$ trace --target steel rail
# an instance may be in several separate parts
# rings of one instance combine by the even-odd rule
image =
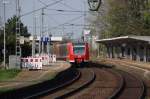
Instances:
[[[60,85],[56,86],[55,88],[44,90],[38,93],[32,95],[24,98],[25,99],[30,99],[33,98],[31,99],[39,97],[51,92],[58,90],[67,86],[73,83],[78,80],[81,76],[81,72],[79,70],[78,73],[76,77],[69,81]]]
[[[135,94],[137,90],[131,92],[133,93],[130,93],[130,97],[133,98],[133,97],[136,98],[138,97],[138,99],[143,99],[144,97],[145,89],[145,85],[143,81],[139,78],[138,78],[134,75],[133,75],[130,73],[120,70],[117,71],[122,75],[122,76],[124,80],[124,84],[122,84],[122,88],[117,90],[119,91],[115,93],[114,93],[113,97],[108,98],[111,99],[120,99],[124,97],[125,99],[127,92],[128,94],[131,88],[131,90],[137,88],[138,88],[139,94]]]
[[[63,88],[64,89],[59,90],[56,92],[51,94],[51,93],[43,97],[40,97],[45,99],[49,98],[54,99],[58,99],[67,98],[68,96],[72,96],[71,95],[76,93],[81,90],[85,88],[92,83],[95,79],[95,73],[91,70],[87,68],[78,69],[81,71],[81,75],[80,79],[70,85]]]

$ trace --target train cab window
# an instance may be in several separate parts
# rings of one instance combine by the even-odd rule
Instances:
[[[74,50],[73,48],[74,54],[84,54],[85,47],[83,46],[78,47],[74,46]]]

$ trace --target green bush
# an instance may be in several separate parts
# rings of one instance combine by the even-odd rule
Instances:
[[[15,69],[11,69],[7,70],[3,69],[0,69],[0,81],[10,80],[11,79],[15,77],[16,75],[17,77],[17,74],[22,70]]]

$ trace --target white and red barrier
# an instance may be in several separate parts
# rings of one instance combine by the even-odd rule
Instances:
[[[52,62],[56,62],[56,55],[52,55]]]
[[[39,56],[42,57],[42,64],[45,65],[50,65],[50,63],[55,62],[56,62],[56,55],[52,54],[54,55],[43,55]]]
[[[50,63],[55,62],[56,62],[56,55],[40,55],[42,56],[31,57],[21,58],[21,66],[22,68],[33,69],[42,69],[42,66],[45,65],[50,65]]]
[[[33,69],[42,69],[42,58],[38,57],[39,58],[32,57],[29,57],[25,58],[21,58],[21,64],[22,68]]]
[[[49,65],[49,63],[50,59],[48,55],[42,55],[40,56],[42,59],[42,65]]]

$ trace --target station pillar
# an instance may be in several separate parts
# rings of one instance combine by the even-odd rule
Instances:
[[[107,44],[106,46],[107,52],[107,58],[110,58],[110,48]]]
[[[125,47],[120,47],[120,52],[121,50],[120,55],[121,57],[125,57],[126,52]]]
[[[136,48],[137,49],[136,60],[136,61],[140,61],[140,46],[138,44]]]
[[[120,46],[119,45],[115,48],[117,48],[116,50],[117,54],[116,52],[117,55],[117,58],[119,58],[123,56],[123,54]]]
[[[132,54],[133,50],[132,46],[130,46],[130,47],[130,59],[133,60],[133,52]]]
[[[109,58],[112,58],[112,49],[110,45],[108,48],[108,53],[109,51],[108,55],[109,53]]]
[[[114,58],[118,58],[118,46],[114,46]]]
[[[107,49],[106,56],[108,59],[109,57],[109,49],[107,45],[106,47],[106,51]]]
[[[150,62],[150,46],[147,46],[147,62]]]
[[[143,49],[144,54],[143,58],[144,56],[144,62],[147,62],[147,48],[148,47],[144,46],[144,51]]]
[[[124,54],[125,58],[128,58],[128,47],[125,47],[125,51]]]
[[[110,58],[113,58],[113,46],[111,46],[110,49]]]

